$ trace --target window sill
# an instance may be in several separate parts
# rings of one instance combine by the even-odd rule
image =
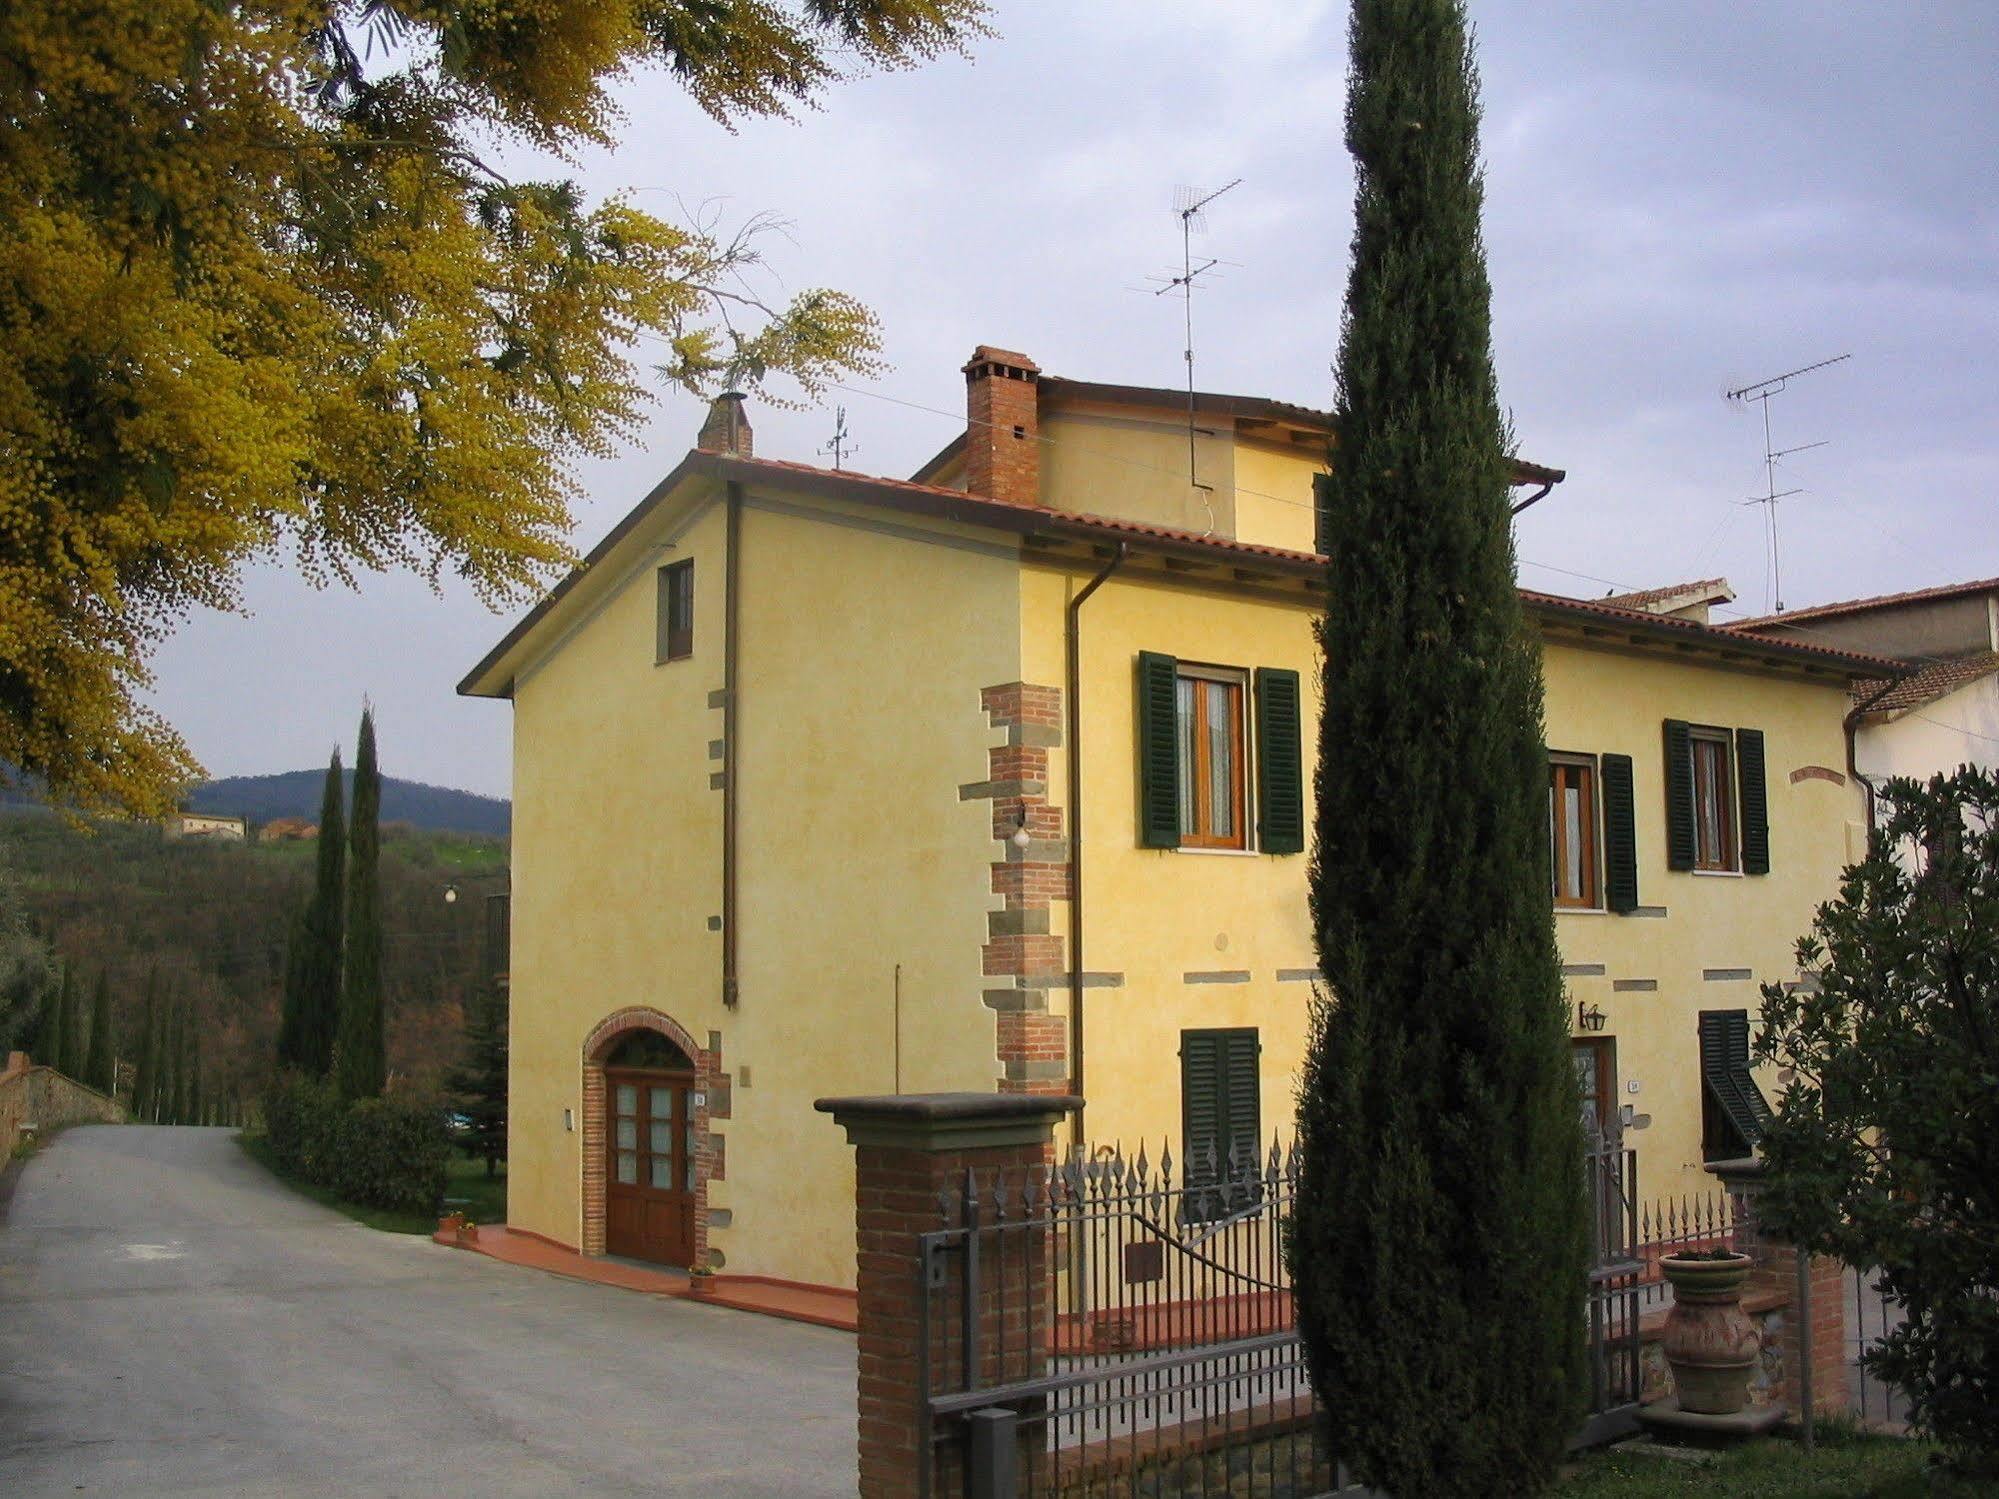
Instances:
[[[1573,915],[1604,915],[1609,914],[1606,908],[1600,905],[1587,907],[1579,906],[1567,906],[1557,905],[1553,908],[1556,916]]]
[[[1258,857],[1261,851],[1254,849],[1217,848],[1183,845],[1178,845],[1171,851],[1179,854],[1205,856],[1238,857]]]
[[[1740,870],[1714,870],[1694,869],[1687,872],[1697,877],[1736,879],[1745,878],[1744,872]]]
[[[689,652],[683,655],[659,658],[654,663],[656,667],[682,663],[693,659],[693,653]]]

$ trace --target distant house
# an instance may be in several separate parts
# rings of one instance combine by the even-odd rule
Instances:
[[[1968,763],[1999,771],[1999,577],[1795,610],[1730,627],[1768,639],[1795,641],[1894,657],[1907,661],[1911,674],[1899,679],[1864,682],[1855,687],[1854,769],[1875,787],[1891,776],[1924,778]]]
[[[312,840],[318,837],[318,826],[304,818],[282,817],[265,822],[258,831],[258,840],[265,843]]]
[[[244,817],[183,811],[172,814],[163,820],[163,830],[166,840],[200,839],[240,842],[247,840],[247,825]]]

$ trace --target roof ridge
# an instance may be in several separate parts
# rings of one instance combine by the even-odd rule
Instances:
[[[1900,592],[1826,603],[1728,623],[1723,628],[1734,630],[1747,630],[1874,608],[1918,602],[1961,594],[1999,589],[1999,576]]]

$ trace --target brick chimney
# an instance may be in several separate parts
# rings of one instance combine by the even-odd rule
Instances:
[[[1038,366],[1024,354],[980,345],[964,368],[967,384],[966,478],[969,494],[1024,504],[1039,504]]]
[[[744,410],[745,396],[736,392],[725,392],[714,399],[697,438],[696,446],[699,450],[745,458],[753,457],[753,431]]]

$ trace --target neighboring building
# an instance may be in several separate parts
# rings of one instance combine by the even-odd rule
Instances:
[[[1898,594],[1805,608],[1743,622],[1729,628],[1771,639],[1800,640],[1903,658],[1913,670],[1901,679],[1862,683],[1855,691],[1856,729],[1853,766],[1875,787],[1894,775],[1924,779],[1968,763],[1999,771],[1999,577]]]
[[[828,1284],[852,1280],[851,1154],[811,1102],[821,1095],[952,1089],[1083,1093],[1082,1139],[1188,1158],[1191,1141],[1258,1149],[1288,1131],[1316,966],[1306,900],[1323,517],[1316,503],[1330,428],[1326,414],[1268,400],[1200,395],[1190,446],[1186,393],[1045,378],[1025,357],[982,347],[967,366],[968,430],[906,483],[755,458],[739,397],[720,401],[690,454],[467,677],[460,691],[515,704],[510,1225],[571,1246]],[[1580,1076],[1599,1115],[1627,1116],[1646,1194],[1706,1186],[1703,1157],[1741,1153],[1766,1107],[1745,1065],[1758,981],[1793,978],[1793,941],[1834,887],[1860,803],[1842,768],[1849,685],[1888,664],[1846,652],[1747,638],[1667,613],[1525,593],[1546,646],[1551,842]],[[1551,486],[1560,472],[1520,464],[1520,484]]]
[[[163,833],[167,840],[197,839],[242,842],[247,838],[247,825],[244,817],[182,811],[171,814],[163,820]]]
[[[258,840],[262,842],[275,842],[313,840],[317,838],[318,826],[304,818],[282,817],[265,822],[258,830]]]

